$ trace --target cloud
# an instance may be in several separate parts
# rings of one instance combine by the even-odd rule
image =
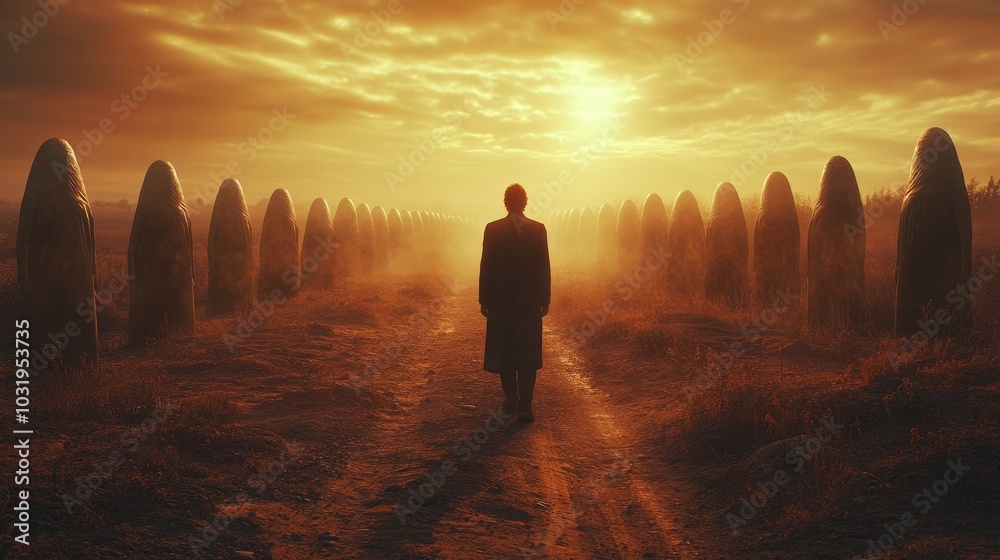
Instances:
[[[994,148],[1000,134],[1000,76],[995,72],[1000,50],[994,38],[1000,7],[988,0],[926,2],[901,22],[890,1],[775,1],[741,0],[656,4],[648,2],[583,2],[571,11],[560,1],[457,2],[305,2],[217,0],[69,1],[17,50],[0,44],[0,102],[5,109],[5,134],[0,135],[0,198],[19,199],[34,150],[46,137],[59,136],[84,147],[105,118],[115,126],[81,162],[92,199],[135,198],[147,165],[158,158],[173,161],[188,192],[201,187],[232,160],[240,163],[240,179],[253,202],[282,185],[302,204],[319,195],[334,201],[344,196],[387,207],[426,208],[480,217],[495,211],[496,192],[514,180],[537,187],[570,166],[573,154],[600,133],[610,115],[621,120],[622,138],[590,162],[551,209],[661,193],[667,199],[687,187],[706,200],[716,185],[764,143],[779,137],[782,145],[740,189],[744,196],[759,190],[769,170],[785,170],[797,192],[813,195],[827,157],[838,153],[851,160],[866,191],[904,180],[915,140],[928,126],[945,126],[955,139],[968,177],[997,173]],[[390,190],[384,178],[422,137],[440,128],[442,141],[405,182]],[[18,34],[40,8],[38,2],[16,0],[0,6],[0,31]],[[240,147],[268,126],[273,110],[285,108],[297,118],[250,158]],[[150,66],[170,74],[122,119],[113,106],[140,86]],[[817,109],[799,113],[819,86],[830,96]],[[480,95],[485,79],[493,84],[492,96]],[[885,35],[880,19],[897,28]]]

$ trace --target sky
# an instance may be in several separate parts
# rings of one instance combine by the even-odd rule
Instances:
[[[482,220],[502,213],[502,188],[515,181],[527,187],[533,215],[659,193],[667,201],[686,188],[707,205],[718,182],[731,181],[744,198],[759,192],[769,171],[784,171],[797,194],[815,198],[824,163],[835,154],[852,162],[863,193],[900,186],[906,180],[914,146],[923,130],[938,125],[952,134],[967,178],[1000,175],[1000,41],[1000,3],[993,0],[733,0],[652,2],[596,0],[465,1],[379,0],[375,2],[246,0],[5,0],[0,8],[0,127],[0,200],[19,201],[35,150],[47,137],[64,137],[76,149],[91,200],[136,200],[147,167],[158,158],[174,163],[191,207],[213,202],[215,190],[230,175],[242,182],[251,206],[283,186],[301,208],[320,195],[334,207],[341,197],[389,208],[424,209]]]

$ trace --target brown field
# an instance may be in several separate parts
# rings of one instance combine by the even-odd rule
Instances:
[[[874,217],[867,228],[866,326],[853,332],[827,333],[806,327],[804,298],[759,335],[745,336],[741,327],[763,316],[766,308],[758,305],[737,313],[702,300],[679,300],[656,287],[656,274],[623,299],[619,288],[630,272],[564,274],[553,301],[559,325],[573,332],[591,333],[582,347],[596,374],[592,382],[610,394],[615,407],[643,420],[650,459],[679,471],[698,488],[687,507],[700,517],[695,527],[728,558],[849,558],[865,554],[869,545],[909,511],[917,520],[883,557],[907,559],[1000,557],[1000,547],[993,531],[1000,520],[1000,324],[1000,286],[995,278],[973,297],[975,328],[960,340],[934,340],[895,372],[889,356],[900,351],[901,341],[893,337],[894,274],[899,198],[885,192],[868,198],[867,206]],[[974,213],[973,263],[1000,253],[1000,216],[992,202],[989,209]],[[911,503],[912,496],[942,477],[952,459],[972,469],[925,515]],[[822,420],[831,416],[844,428],[810,456],[788,460],[787,452],[822,430]],[[727,513],[740,517],[741,508],[777,471],[786,471],[790,480],[732,528]],[[710,368],[734,341],[746,352],[718,371]],[[806,204],[801,209],[803,280],[809,210]],[[616,307],[603,321],[595,321],[592,312],[611,300]],[[985,200],[994,200],[997,183],[992,180]],[[749,225],[755,215],[750,203],[746,205]]]
[[[138,350],[126,349],[127,290],[112,297],[100,318],[101,372],[48,371],[32,381],[32,558],[192,558],[228,558],[581,558],[853,558],[908,512],[915,520],[894,542],[885,558],[1000,558],[995,528],[1000,522],[1000,277],[974,296],[975,328],[959,340],[934,340],[895,372],[889,358],[901,343],[891,336],[898,201],[887,195],[869,200],[887,208],[868,228],[866,328],[834,335],[805,327],[805,301],[793,305],[756,337],[740,331],[768,310],[758,305],[737,313],[698,299],[681,301],[664,292],[657,274],[573,268],[553,236],[553,309],[546,324],[546,367],[539,375],[535,424],[489,427],[501,397],[495,377],[481,371],[483,326],[474,295],[479,239],[469,239],[432,273],[411,264],[389,273],[353,279],[328,291],[302,293],[289,300],[231,351],[225,340],[240,326],[234,319],[204,320],[207,214],[195,218],[197,333]],[[100,286],[125,270],[131,210],[96,207]],[[16,289],[14,242],[17,205],[0,206],[0,323],[13,324]],[[986,210],[975,213],[973,262],[1000,252],[1000,215]],[[925,513],[910,501],[958,460],[970,469]],[[730,524],[757,486],[784,471],[789,479],[734,531]],[[0,495],[2,554],[11,555],[10,495]],[[440,478],[437,490],[410,513],[399,514],[416,487]],[[709,367],[735,341],[746,351],[719,371]],[[840,427],[829,441],[809,440],[831,416]],[[787,458],[797,445],[810,451],[799,472]],[[5,474],[17,470],[6,452],[0,462]],[[0,406],[11,410],[11,391],[2,391]]]

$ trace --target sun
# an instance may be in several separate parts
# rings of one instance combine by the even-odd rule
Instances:
[[[570,96],[574,100],[572,114],[578,119],[585,122],[598,122],[603,121],[615,115],[620,101],[619,92],[610,86],[591,83],[583,83],[575,86],[571,89]]]
[[[558,78],[560,85],[556,91],[564,112],[578,123],[600,123],[616,115],[622,103],[622,96],[626,89],[617,81],[604,76],[598,63],[585,60],[558,60]]]

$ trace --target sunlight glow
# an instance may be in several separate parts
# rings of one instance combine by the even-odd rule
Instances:
[[[634,9],[623,12],[623,16],[628,20],[634,21],[643,24],[649,24],[653,22],[653,17],[649,14],[637,9]]]
[[[568,97],[574,101],[575,110],[572,114],[585,121],[597,121],[605,119],[615,113],[618,102],[618,96],[616,91],[609,87],[590,84],[579,84],[568,89]]]

